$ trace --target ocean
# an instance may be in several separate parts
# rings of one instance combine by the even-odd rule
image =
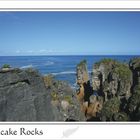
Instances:
[[[67,81],[69,82],[71,86],[75,86],[76,78],[76,65],[81,61],[85,59],[86,61],[87,59],[87,63],[89,74],[91,73],[94,63],[99,61],[104,58],[110,58],[115,59],[122,62],[129,62],[130,59],[134,57],[140,57],[140,56],[129,55],[119,56],[121,55],[109,56],[93,56],[83,55],[81,56],[0,56],[0,67],[4,64],[8,64],[13,67],[17,67],[22,69],[29,68],[31,67],[36,69],[43,75],[52,74],[54,75],[56,79],[61,80]]]

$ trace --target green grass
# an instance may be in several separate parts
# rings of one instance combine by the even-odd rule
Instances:
[[[4,68],[10,68],[10,65],[9,64],[5,64],[1,67]]]
[[[79,67],[87,64],[87,61],[85,59],[81,61],[77,66]]]
[[[110,58],[105,58],[100,61],[95,63],[95,66],[100,66],[102,64],[106,65],[115,64],[117,63],[117,61]]]
[[[129,65],[116,61],[118,60],[114,60],[109,58],[105,58],[100,61],[96,63],[95,62],[95,67],[99,67],[102,63],[106,68],[107,70],[111,70],[118,75],[121,80],[124,80],[131,79],[131,71],[128,66]]]
[[[131,78],[131,71],[127,65],[126,64],[118,63],[117,62],[115,69],[114,67],[114,72],[120,76],[118,77],[122,80],[130,80]]]

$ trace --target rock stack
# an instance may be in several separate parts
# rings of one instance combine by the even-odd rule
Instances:
[[[140,96],[140,60],[139,58],[135,58],[130,61],[129,65],[125,63],[119,62],[115,60],[109,59],[104,59],[94,64],[91,75],[91,79],[90,76],[85,78],[85,75],[88,75],[87,64],[82,61],[77,67],[77,82],[79,86],[79,91],[76,96],[81,95],[88,98],[85,99],[81,98],[84,99],[79,101],[82,102],[82,107],[83,105],[88,100],[88,104],[85,109],[84,112],[87,118],[87,120],[91,120],[112,121],[119,121],[136,120],[140,120],[139,115],[140,117]],[[84,85],[84,83],[86,83],[89,82],[88,86],[90,90],[88,90],[88,93]],[[91,85],[89,81],[93,81],[91,83]]]
[[[140,58],[133,58],[135,59],[131,59],[129,63],[129,65],[133,75],[132,86],[132,95],[130,99],[129,100],[128,109],[130,116],[131,117],[133,121],[140,121]]]
[[[90,83],[89,75],[88,73],[87,66],[87,62],[84,60],[80,62],[77,66],[77,84],[79,85],[79,89],[77,93],[77,97],[80,102],[81,106],[81,111],[84,112],[84,113],[88,120],[89,119],[94,116],[95,118],[96,116],[96,114],[99,110],[100,112],[101,105],[97,97],[95,96],[97,95],[93,95],[93,89]]]

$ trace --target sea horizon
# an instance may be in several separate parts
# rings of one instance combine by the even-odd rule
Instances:
[[[94,64],[99,61],[105,58],[109,58],[114,59],[118,61],[128,63],[130,59],[135,57],[139,57],[140,55],[36,55],[28,56],[0,56],[0,67],[5,64],[9,64],[11,67],[16,68],[24,69],[28,68],[32,68],[38,70],[42,75],[46,75],[51,74],[58,80],[66,81],[72,85],[72,86],[75,85],[76,79],[76,67],[82,60],[86,60],[87,62],[87,66],[89,74],[90,75],[92,71]]]

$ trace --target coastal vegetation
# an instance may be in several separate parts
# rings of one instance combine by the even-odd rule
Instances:
[[[120,102],[121,104],[120,100],[116,97],[113,98],[104,103],[102,111],[102,117],[105,117],[106,119],[107,120],[112,121],[113,119],[114,114],[118,113],[120,108]]]
[[[117,62],[115,68],[114,67],[114,72],[119,75],[119,78],[123,80],[127,80],[131,78],[131,71],[128,66],[129,65],[118,63],[120,62]]]
[[[111,65],[116,64],[117,61],[110,58],[105,58],[100,61],[95,63],[95,66],[100,66],[102,64],[106,65],[113,64]]]
[[[10,68],[10,65],[9,64],[5,64],[1,67],[4,68]]]
[[[8,64],[5,64],[1,67],[4,68],[9,68],[12,67]]]

